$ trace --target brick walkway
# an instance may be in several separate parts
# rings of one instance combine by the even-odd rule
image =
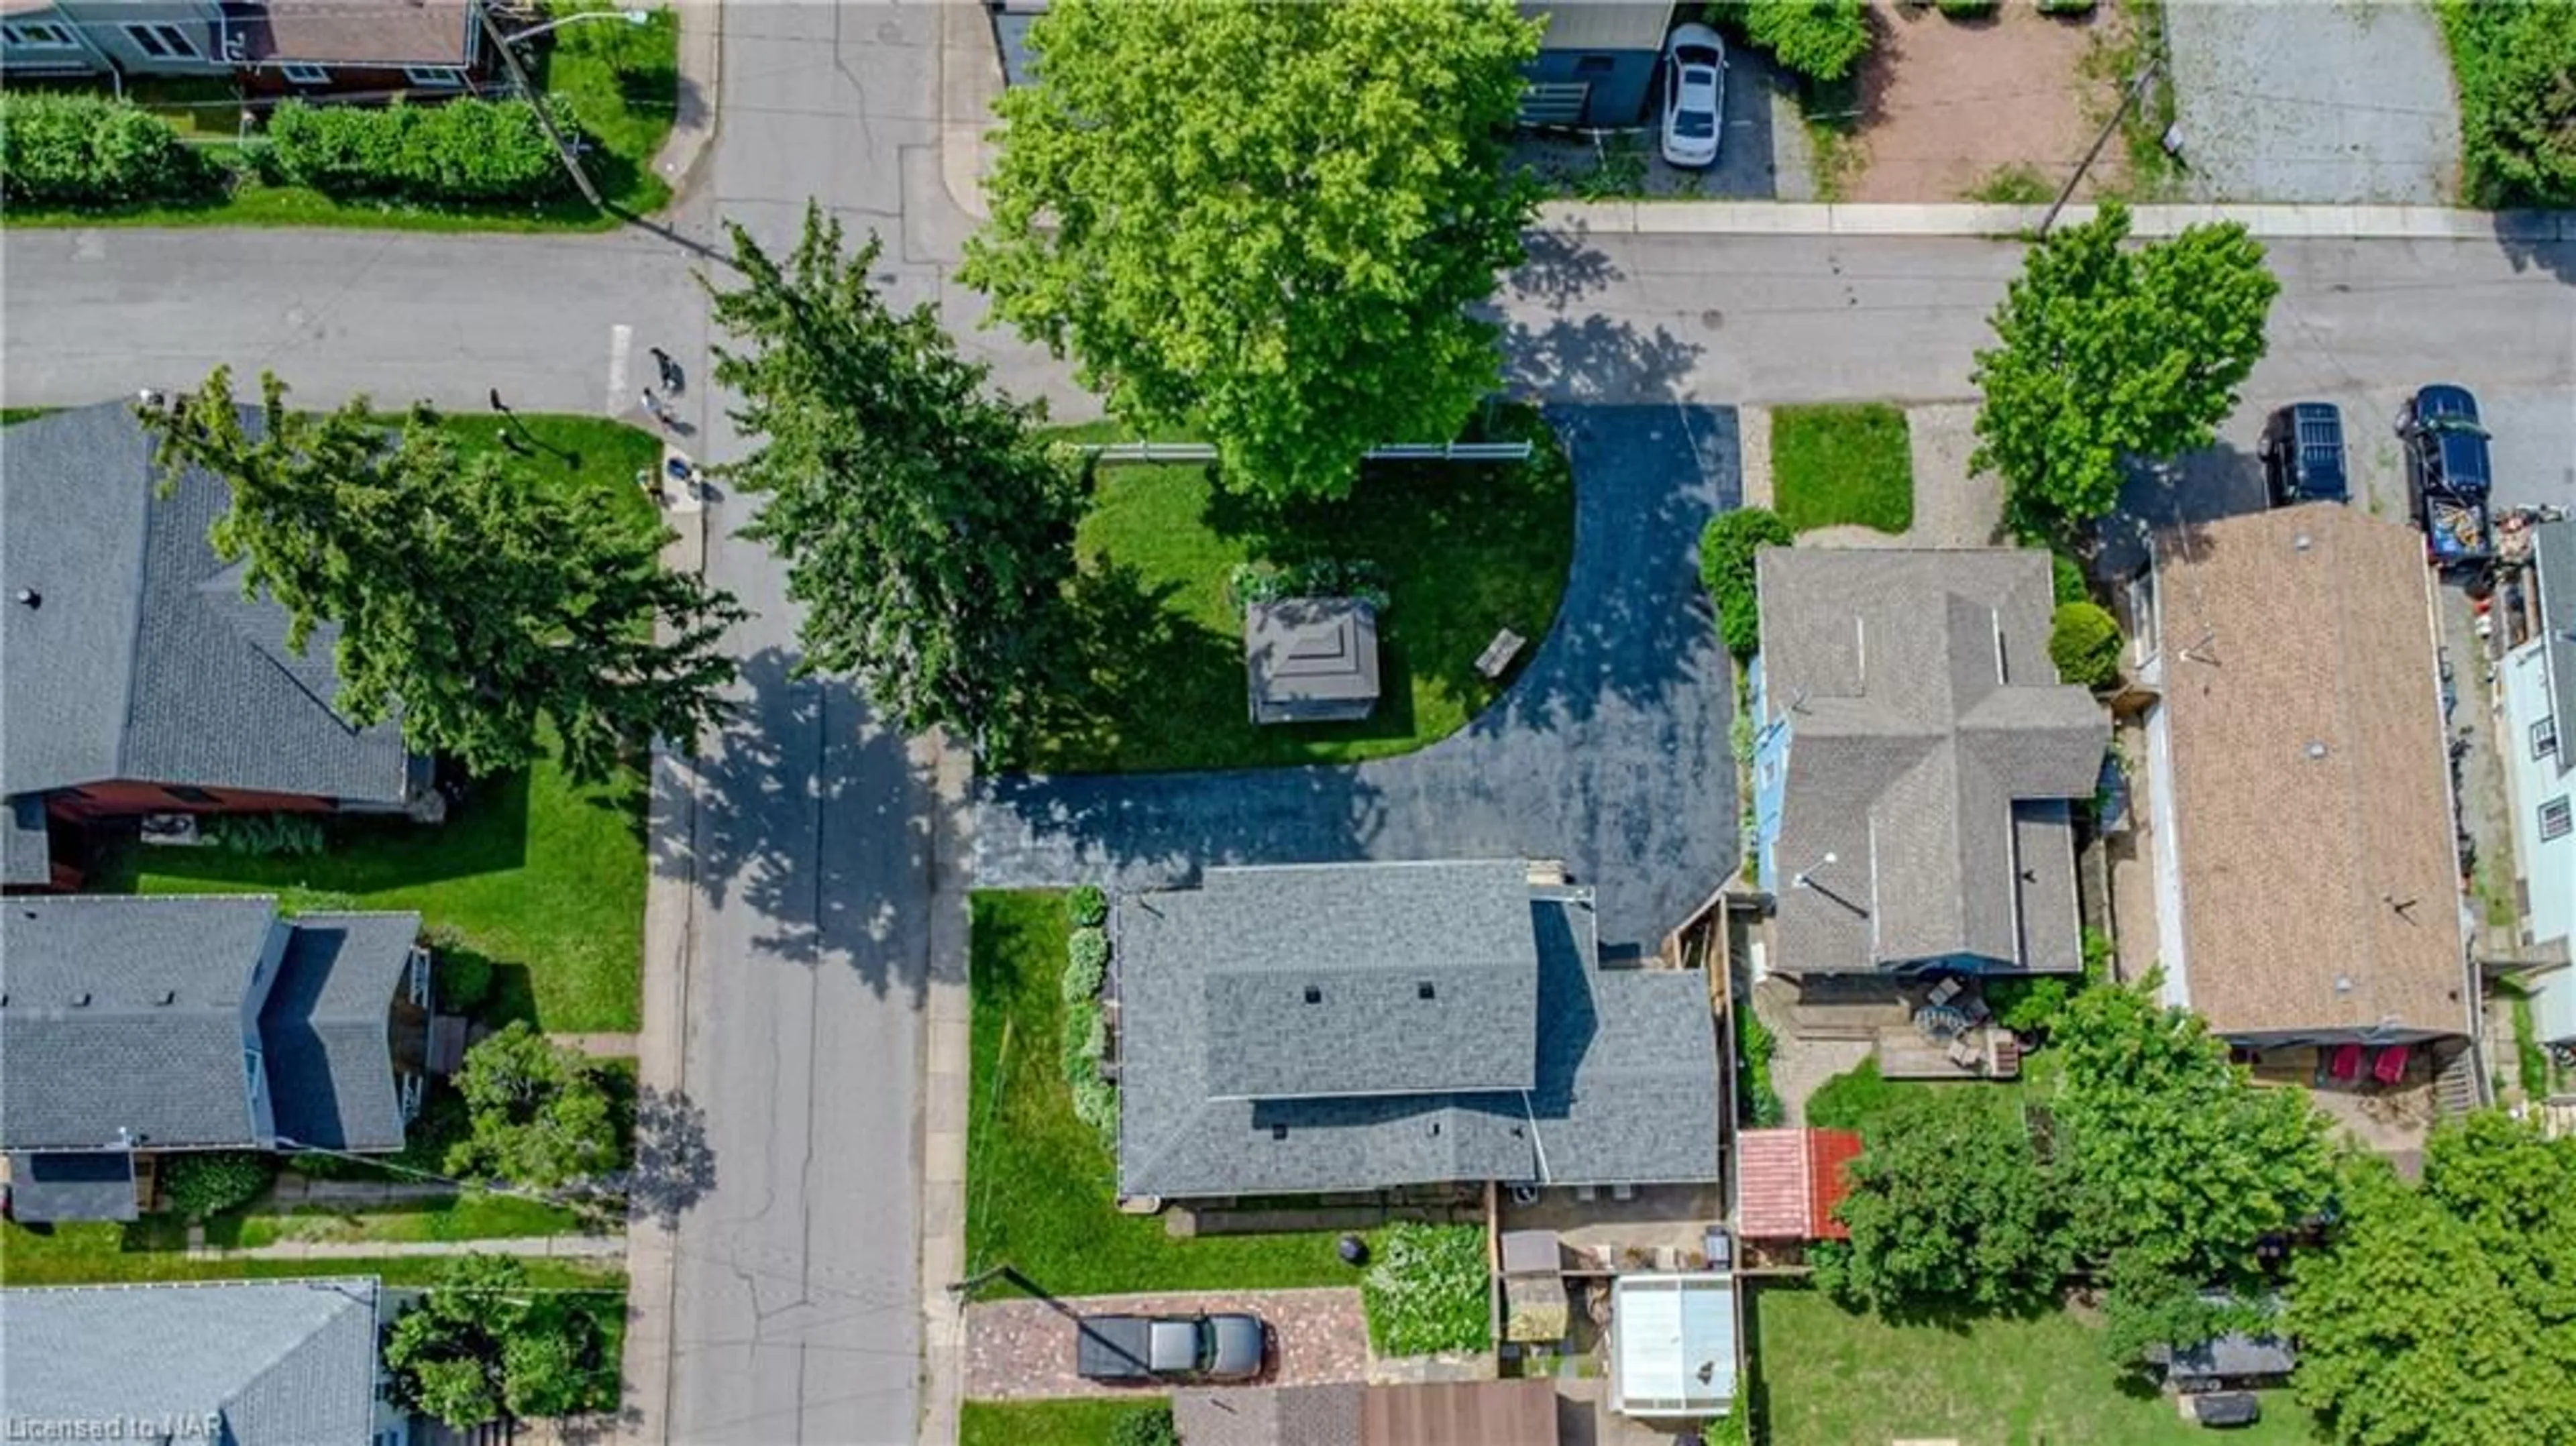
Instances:
[[[1255,1385],[1296,1385],[1365,1380],[1369,1364],[1365,1321],[1358,1291],[1349,1287],[1258,1292],[1139,1295],[1067,1298],[1059,1304],[1081,1313],[1213,1313],[1238,1309],[1256,1314],[1268,1324],[1271,1336],[1268,1368]],[[1033,1298],[981,1302],[968,1307],[966,1322],[966,1396],[971,1399],[1013,1399],[1134,1394],[1137,1388],[1104,1386],[1080,1379],[1074,1372],[1074,1325],[1054,1304]]]

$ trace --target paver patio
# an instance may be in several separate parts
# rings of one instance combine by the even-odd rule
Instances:
[[[1353,1287],[1259,1292],[1159,1294],[986,1301],[968,1306],[966,1321],[966,1397],[999,1400],[1057,1397],[1137,1395],[1140,1388],[1103,1385],[1082,1379],[1074,1372],[1075,1326],[1067,1314],[1252,1312],[1269,1325],[1271,1338],[1265,1372],[1254,1384],[1270,1387],[1366,1380],[1369,1366],[1366,1323],[1359,1292]]]

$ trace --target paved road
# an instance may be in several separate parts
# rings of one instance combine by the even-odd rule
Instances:
[[[974,826],[977,880],[996,887],[1113,879],[1129,887],[1186,877],[1207,862],[1300,862],[1510,857],[1563,858],[1578,881],[1596,885],[1606,947],[1653,947],[1721,882],[1737,858],[1734,764],[1727,738],[1732,678],[1696,583],[1696,540],[1708,517],[1737,501],[1738,459],[1733,409],[1670,405],[1556,408],[1552,416],[1570,441],[1577,483],[1576,544],[1564,598],[1550,634],[1510,692],[1458,734],[1416,754],[1341,767],[994,780]]]

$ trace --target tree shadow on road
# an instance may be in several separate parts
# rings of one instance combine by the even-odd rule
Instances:
[[[1532,231],[1526,236],[1524,264],[1504,278],[1510,294],[1560,310],[1588,294],[1626,279],[1626,273],[1593,245],[1583,231]]]
[[[636,1103],[634,1162],[627,1191],[631,1217],[651,1220],[666,1229],[675,1228],[680,1217],[711,1190],[715,1181],[715,1154],[707,1138],[705,1112],[682,1091],[665,1093],[648,1086],[641,1089]]]
[[[837,965],[853,969],[880,995],[898,987],[922,995],[931,832],[945,821],[925,758],[896,729],[877,722],[849,680],[796,675],[792,653],[769,647],[741,661],[737,714],[694,760],[656,766],[655,820],[688,820],[655,827],[651,841],[652,866],[661,876],[693,880],[704,907],[748,909],[762,917],[754,953],[814,967]]]

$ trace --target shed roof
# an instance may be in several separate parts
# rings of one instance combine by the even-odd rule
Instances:
[[[1380,693],[1380,664],[1374,607],[1360,599],[1307,597],[1252,603],[1245,610],[1245,642],[1249,690],[1255,721],[1287,721],[1302,716],[1363,716]]]
[[[1737,1230],[1744,1238],[1785,1240],[1848,1239],[1849,1229],[1833,1216],[1833,1209],[1848,1192],[1847,1165],[1863,1148],[1858,1134],[1842,1130],[1771,1128],[1740,1131],[1737,1138]]]
[[[2164,951],[2168,988],[2227,1036],[2344,1031],[2458,1034],[2468,1026],[2457,862],[2433,634],[2433,582],[2417,532],[2344,505],[2312,504],[2228,518],[2161,534],[2154,546],[2164,700],[2182,939]]]
[[[1995,970],[2064,971],[2080,967],[2068,799],[2092,796],[2109,736],[2108,716],[2085,689],[2060,683],[2047,652],[2053,593],[2048,555],[2034,550],[1767,549],[1757,556],[1766,727],[1786,729],[1786,772],[1774,860],[1812,885],[1781,882],[1774,915],[1779,967],[1789,973],[1869,971],[1907,962],[1966,959]]]
[[[1736,1375],[1735,1320],[1731,1280],[1716,1274],[1623,1275],[1613,1283],[1611,1333],[1613,1337],[1612,1408],[1630,1416],[1685,1416],[1723,1414],[1734,1400]]]
[[[370,1441],[376,1414],[378,1284],[372,1276],[334,1279],[9,1289],[0,1292],[0,1359],[6,1359],[5,1405],[12,1421],[221,1421],[215,1440],[246,1446],[313,1446]]]
[[[20,795],[115,779],[393,803],[404,799],[411,761],[394,721],[358,728],[333,710],[335,627],[318,628],[301,654],[287,647],[284,610],[241,596],[242,567],[217,558],[206,533],[230,505],[227,485],[193,468],[161,499],[153,440],[124,402],[51,413],[0,430],[0,645],[10,661],[0,685],[0,794]]]
[[[139,1216],[133,1156],[120,1150],[70,1153],[10,1155],[10,1205],[13,1218],[28,1222],[131,1221]]]

